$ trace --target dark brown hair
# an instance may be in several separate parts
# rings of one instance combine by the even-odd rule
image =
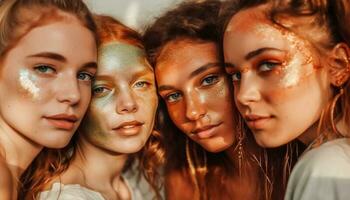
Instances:
[[[164,140],[164,149],[166,153],[165,172],[166,177],[175,172],[182,175],[182,180],[180,184],[185,184],[190,183],[191,189],[195,190],[193,199],[256,199],[259,188],[256,187],[256,183],[250,179],[240,180],[236,144],[230,147],[228,151],[217,153],[211,153],[190,139],[180,130],[175,125],[170,118],[164,101],[160,97],[158,121]],[[219,43],[220,39],[220,30],[218,24],[218,18],[221,5],[221,1],[209,0],[204,1],[193,1],[181,3],[175,8],[167,12],[156,20],[151,26],[147,28],[144,34],[144,42],[147,54],[152,65],[156,67],[160,55],[164,47],[171,42],[185,40],[189,42],[198,43],[212,42],[217,44],[220,61],[223,61]],[[248,171],[255,178],[255,172],[248,162],[244,162],[242,168]],[[168,187],[167,196],[171,197],[173,189]],[[243,145],[250,142],[246,139]]]

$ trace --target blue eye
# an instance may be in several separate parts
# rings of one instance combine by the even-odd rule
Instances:
[[[37,66],[36,67],[35,65],[34,70],[42,74],[52,74],[56,72],[56,70],[52,67],[48,65],[39,65]]]
[[[263,72],[267,71],[271,71],[272,70],[277,66],[281,63],[267,62],[269,61],[267,61],[262,63],[259,65],[259,71]]]
[[[92,90],[93,94],[94,95],[101,95],[106,92],[110,90],[104,86],[95,86],[95,88],[94,86]]]
[[[218,76],[214,75],[211,75],[207,77],[202,80],[201,85],[205,86],[212,85],[217,82],[218,82],[219,79]]]
[[[178,101],[181,97],[181,94],[178,92],[174,92],[176,93],[172,93],[166,96],[165,100],[168,102],[174,102]]]
[[[150,84],[148,82],[144,81],[139,81],[135,83],[134,86],[138,88],[143,88],[148,86]]]
[[[79,80],[86,81],[92,81],[94,78],[94,76],[89,73],[85,72],[82,72],[78,73],[77,77]]]
[[[232,81],[235,81],[233,82],[241,80],[241,72],[236,72],[232,74],[231,75]]]

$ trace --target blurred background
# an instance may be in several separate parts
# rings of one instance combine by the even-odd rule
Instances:
[[[112,16],[120,21],[126,25],[140,32],[150,23],[151,23],[160,15],[184,0],[84,0],[90,9],[95,13],[100,14],[104,14]]]

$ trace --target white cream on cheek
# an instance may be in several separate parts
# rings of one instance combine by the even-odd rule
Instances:
[[[30,74],[31,73],[27,70],[23,69],[19,71],[19,82],[22,88],[30,94],[34,100],[38,100],[39,98],[40,89],[39,88],[35,83],[35,82],[37,79],[34,75]]]

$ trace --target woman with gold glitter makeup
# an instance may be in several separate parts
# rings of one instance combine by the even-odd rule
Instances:
[[[131,187],[126,179],[122,175],[123,170],[128,170],[132,158],[131,154],[138,153],[141,172],[145,174],[149,181],[153,183],[154,189],[157,189],[154,181],[155,174],[149,174],[148,171],[157,171],[152,169],[158,167],[157,151],[153,151],[157,146],[159,133],[153,130],[158,102],[153,71],[146,58],[140,36],[134,31],[109,16],[96,16],[95,21],[97,25],[98,38],[100,43],[98,47],[98,70],[92,88],[93,95],[90,105],[82,123],[70,144],[60,152],[62,157],[54,161],[46,160],[41,161],[52,165],[37,170],[32,174],[33,180],[27,185],[28,191],[25,197],[36,197],[40,200],[60,199],[64,200],[73,199],[95,200],[112,199],[143,199],[139,190]],[[41,176],[44,170],[49,174],[45,177]]]
[[[231,6],[226,9],[224,16],[226,20],[223,42],[224,55],[227,65],[226,70],[232,77],[234,89],[234,98],[239,111],[252,132],[258,144],[266,148],[274,148],[290,143],[295,139],[300,141],[309,147],[301,157],[293,170],[287,188],[286,199],[349,199],[350,176],[349,169],[350,142],[346,137],[350,132],[350,66],[349,62],[350,54],[349,42],[350,36],[346,18],[349,14],[349,1],[315,1],[307,0],[273,1],[243,0],[230,2]],[[268,164],[268,168],[277,167]]]
[[[249,171],[251,178],[256,176],[256,171],[241,157],[245,154],[241,138],[235,134],[236,126],[232,117],[234,110],[231,95],[229,81],[224,69],[219,49],[219,33],[217,23],[221,2],[209,0],[200,2],[196,1],[184,2],[157,19],[145,32],[144,39],[147,52],[155,71],[158,93],[161,97],[159,108],[159,125],[164,138],[165,164],[165,187],[167,199],[256,199],[257,193],[256,182],[245,176],[244,170]]]
[[[88,107],[91,96],[91,82],[96,72],[97,51],[96,47],[95,26],[91,14],[82,1],[60,0],[49,0],[45,1],[33,0],[1,0],[0,5],[0,128],[0,199],[17,199],[17,193],[22,184],[19,180],[21,176],[33,160],[47,148],[61,148],[67,145],[80,123]]]

